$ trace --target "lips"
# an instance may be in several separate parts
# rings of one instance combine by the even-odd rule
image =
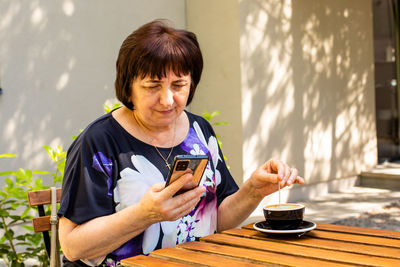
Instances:
[[[160,113],[164,115],[168,115],[174,112],[174,109],[169,109],[171,110],[165,110],[157,111]]]

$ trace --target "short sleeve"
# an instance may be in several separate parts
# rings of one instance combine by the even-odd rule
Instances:
[[[218,150],[219,158],[218,163],[214,167],[217,173],[218,171],[221,178],[219,185],[217,183],[217,206],[219,206],[225,198],[232,194],[236,192],[239,188],[231,174],[226,164],[220,145],[218,143]],[[196,116],[196,120],[198,121],[203,132],[209,135],[206,139],[208,140],[210,136],[217,137],[210,123],[200,116]]]
[[[60,208],[58,212],[59,216],[64,216],[77,224],[81,224],[94,218],[110,214],[114,212],[114,205],[112,192],[115,179],[115,160],[110,156],[109,149],[107,149],[107,141],[92,129],[87,129],[76,139],[67,152],[67,157],[62,188],[62,194]]]
[[[223,157],[223,153],[219,147],[219,152],[221,160],[218,164],[216,169],[220,172],[221,178],[221,182],[217,187],[217,206],[219,206],[224,199],[228,196],[236,192],[239,188],[238,186],[231,175],[229,170]]]

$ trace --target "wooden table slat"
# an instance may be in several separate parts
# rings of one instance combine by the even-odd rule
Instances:
[[[166,248],[153,251],[149,256],[141,255],[122,260],[122,264],[126,266],[221,266],[225,267],[238,266],[257,266],[261,265],[286,266],[321,266],[325,267],[336,266],[400,266],[400,232],[384,230],[317,223],[317,228],[300,237],[283,235],[273,235],[259,232],[253,229],[253,224],[248,224],[239,229],[233,229],[201,238],[197,241],[189,242],[178,245],[174,248]]]
[[[203,265],[207,266],[230,267],[235,266],[252,267],[261,266],[260,264],[252,263],[250,262],[232,258],[219,256],[214,254],[208,254],[189,250],[181,249],[168,248],[164,248],[152,252],[149,254],[153,257],[160,257],[167,260],[172,258],[172,260],[189,264],[194,264],[197,266]],[[185,244],[196,243],[194,242],[189,242]]]
[[[400,231],[386,230],[380,229],[366,228],[350,226],[338,225],[329,224],[316,222],[317,226],[317,230],[321,230],[335,232],[352,234],[356,234],[370,236],[374,236],[386,238],[400,239]],[[244,226],[241,228],[249,229],[253,229],[253,224],[248,224]]]
[[[350,266],[354,265],[343,264],[336,262],[334,262],[297,256],[273,252],[265,251],[255,250],[244,248],[227,246],[213,243],[201,242],[189,242],[178,245],[179,248],[197,251],[206,253],[222,255],[232,257],[240,258],[259,263],[276,265],[293,266],[303,267],[316,266],[333,267]]]
[[[306,235],[300,238],[296,237],[287,237],[266,235],[255,230],[245,229],[230,229],[222,233],[242,237],[254,238],[256,239],[263,240],[267,239],[271,241],[293,244],[301,245],[319,248],[322,248],[340,251],[351,252],[362,254],[394,258],[400,259],[400,248],[392,248],[383,247],[379,245],[369,245],[357,243],[335,240],[322,239],[318,238],[319,232],[313,231]]]
[[[352,264],[359,264],[367,266],[400,266],[400,260],[396,259],[387,258],[368,255],[362,255],[353,253],[324,249],[320,248],[306,247],[299,245],[290,244],[265,240],[259,240],[255,239],[238,237],[224,234],[215,234],[200,239],[202,241],[228,245],[268,251],[277,252],[290,255],[308,257],[317,259],[334,261]]]
[[[384,246],[396,248],[400,248],[400,239],[394,238],[388,238],[384,236],[380,236],[374,235],[371,236],[363,234],[357,234],[359,231],[356,231],[352,233],[340,231],[332,231],[325,229],[321,230],[322,226],[321,227],[318,223],[316,229],[311,231],[306,235],[312,235],[316,238],[320,238],[336,240],[351,242],[365,244]],[[246,225],[243,229],[254,229],[252,225]],[[394,230],[390,232],[395,232]],[[355,228],[357,227],[352,227]],[[360,228],[363,229],[365,228]]]
[[[317,227],[319,230],[323,230],[339,232],[354,234],[354,233],[371,236],[376,236],[389,238],[400,239],[400,231],[386,230],[380,229],[366,228],[349,226],[337,225],[321,223],[317,223]]]
[[[355,243],[367,244],[380,246],[389,247],[400,249],[400,239],[394,239],[375,236],[371,236],[359,235],[344,233],[335,232],[323,231],[317,229],[306,234],[315,238],[319,238],[344,241]]]
[[[152,257],[143,255],[139,255],[134,257],[128,258],[121,261],[122,266],[142,266],[157,267],[161,266],[166,267],[180,267],[191,266],[193,265],[179,263],[177,262],[173,262],[166,260]]]

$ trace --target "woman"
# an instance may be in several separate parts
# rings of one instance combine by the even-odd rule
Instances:
[[[282,187],[295,183],[305,183],[296,170],[275,159],[269,160],[254,172],[239,189],[228,171],[214,133],[209,123],[200,117],[185,111],[185,107],[190,104],[200,79],[203,65],[202,55],[195,34],[172,28],[161,21],[153,21],[141,27],[126,38],[121,47],[117,61],[116,94],[124,106],[101,117],[87,127],[69,148],[64,178],[61,205],[59,210],[60,222],[59,231],[61,245],[65,256],[64,261],[65,266],[109,265],[131,256],[148,253],[155,249],[171,246],[237,226],[255,209],[264,196],[276,191],[278,181]],[[200,185],[179,195],[175,195],[181,188],[190,185],[192,173],[187,173],[166,188],[165,181],[174,157],[181,154],[208,155],[210,159]]]

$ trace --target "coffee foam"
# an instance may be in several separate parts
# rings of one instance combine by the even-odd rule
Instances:
[[[273,211],[286,210],[293,210],[298,209],[303,207],[302,205],[292,204],[278,204],[276,205],[269,205],[264,207],[264,209]]]

